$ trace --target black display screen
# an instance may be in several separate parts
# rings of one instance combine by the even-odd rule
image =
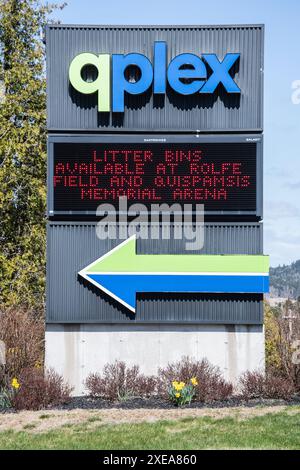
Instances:
[[[152,204],[191,204],[194,211],[197,204],[204,204],[204,210],[210,212],[231,211],[256,211],[256,174],[257,144],[252,142],[194,143],[105,143],[54,143],[53,176],[53,205],[54,213],[95,213],[98,206],[103,203],[110,203],[118,210],[120,197],[126,196],[128,204],[143,203],[149,210]]]

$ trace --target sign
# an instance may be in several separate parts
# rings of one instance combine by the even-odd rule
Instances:
[[[197,55],[189,53],[180,54],[173,58],[167,67],[167,44],[163,41],[154,42],[153,65],[145,55],[139,53],[119,54],[104,54],[82,53],[76,56],[72,61],[69,68],[69,79],[74,89],[81,93],[86,94],[98,93],[98,112],[105,112],[119,112],[123,113],[125,93],[136,95],[146,92],[153,83],[153,94],[165,94],[168,85],[177,93],[183,95],[191,95],[197,93],[209,95],[214,94],[220,84],[228,94],[240,94],[241,90],[233,79],[230,73],[231,69],[240,60],[240,53],[227,53],[221,61],[216,54],[203,54],[201,58]],[[131,67],[139,69],[139,77],[133,81],[126,78],[126,70]],[[97,75],[84,78],[84,69],[93,66]]]
[[[267,293],[269,288],[269,256],[256,255],[136,255],[136,239],[134,235],[100,258],[79,272],[79,275],[135,313],[137,292],[145,292],[216,293]]]
[[[185,204],[189,204],[192,211],[196,210],[196,204],[204,204],[205,213],[220,213],[225,214],[245,212],[255,214],[257,210],[258,160],[260,142],[234,141],[218,141],[207,140],[182,138],[183,142],[175,142],[171,139],[156,139],[149,136],[131,141],[115,142],[115,139],[102,141],[95,136],[92,142],[70,142],[62,141],[53,143],[53,153],[51,181],[53,198],[51,203],[53,214],[86,214],[95,215],[97,207],[102,203],[112,204],[118,211],[119,198],[126,196],[128,204],[141,203],[155,211],[154,205],[169,204],[179,204],[182,209]]]

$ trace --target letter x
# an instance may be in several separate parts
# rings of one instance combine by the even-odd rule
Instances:
[[[235,62],[239,59],[240,55],[239,53],[228,53],[221,63],[216,55],[217,54],[205,54],[202,56],[207,63],[212,69],[213,73],[201,89],[199,93],[213,93],[216,89],[221,82],[228,93],[240,93],[241,91],[233,79],[229,74],[230,69],[231,69]]]

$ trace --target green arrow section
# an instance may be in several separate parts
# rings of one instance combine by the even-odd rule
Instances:
[[[136,242],[135,238],[130,238],[114,250],[92,264],[85,269],[85,273],[102,273],[113,272],[120,273],[122,272],[153,273],[169,272],[167,273],[180,272],[182,273],[187,272],[195,273],[199,272],[258,273],[269,273],[269,257],[261,255],[196,255],[192,254],[188,255],[136,255]]]

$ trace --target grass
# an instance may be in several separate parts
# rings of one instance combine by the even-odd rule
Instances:
[[[194,419],[188,418],[175,421],[163,421],[152,423],[105,425],[94,422],[91,429],[91,423],[63,427],[47,432],[42,433],[21,431],[7,431],[0,433],[0,449],[4,450],[27,449],[101,449],[108,450],[123,449],[174,450],[219,449],[300,449],[300,409],[295,407],[293,413],[283,412],[239,420],[235,417],[219,419],[206,417]]]

